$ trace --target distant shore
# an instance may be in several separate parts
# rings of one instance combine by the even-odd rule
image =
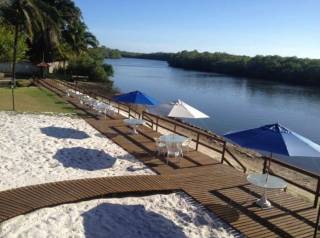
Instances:
[[[315,59],[291,57],[283,57],[275,55],[270,55],[266,56],[258,55],[253,57],[216,52],[215,53],[205,52],[199,52],[195,50],[193,51],[183,51],[176,53],[167,53],[163,52],[149,53],[140,53],[120,51],[120,57],[159,60],[168,61],[169,66],[189,70],[193,70],[203,72],[210,72],[234,76],[241,78],[242,77],[253,79],[262,79],[270,81],[281,82],[300,85],[312,85],[320,86],[320,59]]]

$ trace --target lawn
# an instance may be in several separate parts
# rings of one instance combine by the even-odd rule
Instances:
[[[53,93],[48,90],[44,88],[32,87],[23,87],[15,89],[15,99],[16,111],[21,112],[44,112],[67,113],[74,113],[76,109],[71,105],[61,99]],[[12,104],[11,89],[7,88],[0,88],[0,110],[12,110]]]

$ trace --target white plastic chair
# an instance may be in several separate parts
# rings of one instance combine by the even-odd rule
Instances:
[[[97,102],[93,107],[93,109],[97,111],[98,113],[103,114],[104,114],[104,115],[106,119],[107,109],[108,105],[102,102]]]
[[[116,111],[116,109],[111,105],[107,105],[106,112],[108,115],[114,115]]]
[[[181,155],[182,149],[181,144],[175,143],[168,143],[166,144],[167,152],[167,165],[168,163],[168,158],[173,157],[176,159]]]
[[[190,152],[192,140],[192,138],[186,138],[188,139],[184,142],[183,142],[181,146],[182,148],[181,153],[183,158],[184,151],[185,152]]]
[[[167,152],[167,148],[165,143],[161,142],[159,138],[154,138],[155,144],[156,142],[156,146],[157,154],[160,155],[165,155]]]

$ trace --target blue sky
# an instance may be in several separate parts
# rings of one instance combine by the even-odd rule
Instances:
[[[294,56],[316,58],[320,58],[320,0],[315,0],[74,0],[81,9],[85,20],[90,29],[98,38],[100,43],[112,48],[138,52],[154,52],[158,51],[173,52],[184,50],[215,51],[247,55],[266,54],[276,54],[286,56]]]

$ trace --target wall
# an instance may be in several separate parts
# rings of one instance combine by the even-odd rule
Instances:
[[[30,76],[38,73],[39,69],[36,66],[29,62],[18,62],[16,66],[16,73],[19,74],[26,75],[30,75]],[[12,64],[10,63],[0,63],[0,72],[2,73],[11,74],[12,70]]]

